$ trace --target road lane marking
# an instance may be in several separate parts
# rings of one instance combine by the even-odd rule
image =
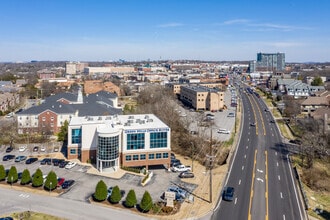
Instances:
[[[277,166],[278,168],[279,164],[277,161]]]
[[[278,179],[280,182],[280,175],[278,175]]]
[[[235,199],[235,206],[237,202],[237,196]]]
[[[265,176],[266,184],[265,182],[266,186],[265,198],[266,200],[266,211],[265,220],[268,220],[269,205],[268,202],[268,153],[269,152],[265,151],[265,159],[266,171]]]
[[[277,156],[277,152],[275,152],[276,157]]]
[[[246,146],[246,149],[248,149],[248,146]]]
[[[283,220],[285,220],[286,219],[284,213],[283,216]]]
[[[239,181],[239,186],[241,183],[241,178]]]
[[[257,150],[255,150],[254,158],[254,162],[252,174],[252,179],[250,193],[250,199],[249,203],[248,216],[248,220],[251,220],[251,208],[252,204],[253,192],[254,181],[255,175],[256,159]]]
[[[242,166],[242,170],[244,170],[244,166]]]
[[[280,193],[281,199],[283,199],[283,195],[281,191]]]
[[[245,153],[244,158],[246,158],[246,154]]]
[[[263,179],[259,178],[255,179],[262,182],[263,182]]]
[[[257,169],[258,172],[263,173],[263,170]]]

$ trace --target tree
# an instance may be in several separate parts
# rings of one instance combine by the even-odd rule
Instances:
[[[320,76],[316,76],[312,82],[311,83],[312,86],[322,86],[323,85],[323,81],[321,77]]]
[[[144,193],[139,206],[140,206],[141,211],[144,212],[148,212],[152,207],[153,206],[153,202],[151,197],[148,191],[144,191],[146,192]]]
[[[97,201],[102,201],[106,200],[107,196],[107,185],[103,182],[105,181],[101,180],[97,183],[96,187],[93,197],[94,200]]]
[[[1,163],[0,168],[0,181],[1,181],[5,180],[6,176],[6,172],[4,167]]]
[[[18,175],[17,170],[15,166],[12,166],[9,171],[8,174],[7,179],[7,183],[11,183],[10,184],[14,183],[18,181]]]
[[[20,182],[21,185],[25,185],[30,183],[31,182],[31,178],[30,173],[28,169],[25,169],[22,174],[22,178]]]
[[[137,200],[135,192],[132,188],[128,193],[126,197],[125,204],[126,207],[130,208],[134,207],[137,203]]]
[[[55,172],[54,171],[50,171],[47,176],[46,179],[45,183],[44,184],[44,188],[47,190],[52,190],[56,188],[57,186],[57,176]]]
[[[118,186],[115,186],[112,191],[110,198],[110,202],[114,204],[118,203],[121,199],[121,194],[120,190]]]
[[[58,137],[58,141],[67,141],[68,130],[68,126],[69,124],[67,120],[66,119],[60,129],[60,131],[57,135]]]
[[[34,174],[33,177],[32,182],[32,186],[35,187],[39,187],[43,185],[43,175],[42,171],[38,168]]]

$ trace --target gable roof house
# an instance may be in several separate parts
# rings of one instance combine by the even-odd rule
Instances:
[[[317,96],[311,96],[304,100],[301,105],[302,111],[305,114],[309,114],[315,111],[319,108],[329,108],[330,106],[330,92],[328,91],[321,91],[314,94]]]
[[[81,90],[80,89],[78,94],[67,93],[63,93],[51,96],[47,98],[41,104],[30,108],[16,114],[17,119],[18,131],[19,134],[28,133],[50,133],[54,134],[58,132],[60,128],[64,123],[66,121],[70,122],[71,118],[75,116],[88,116],[111,115],[117,115],[122,113],[122,109],[117,107],[117,94],[101,91],[97,93],[83,97]]]

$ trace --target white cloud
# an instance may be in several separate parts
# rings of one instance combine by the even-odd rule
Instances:
[[[231,20],[228,20],[223,22],[223,24],[227,25],[238,24],[246,24],[250,22],[250,20],[244,19],[235,19]]]

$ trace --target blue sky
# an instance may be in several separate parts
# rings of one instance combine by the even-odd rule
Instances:
[[[255,60],[257,52],[286,52],[286,62],[330,61],[330,1],[326,0],[195,0],[54,0],[0,0],[0,62],[9,61],[54,60],[87,61],[106,61],[122,59],[131,61],[169,59],[191,59],[221,61],[244,60]]]

